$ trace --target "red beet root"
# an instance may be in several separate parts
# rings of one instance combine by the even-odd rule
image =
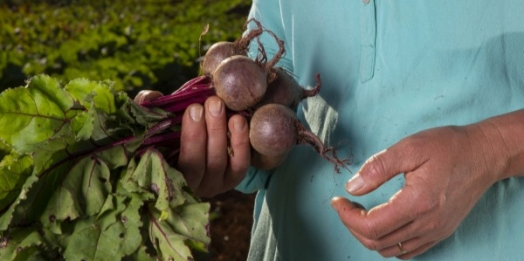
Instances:
[[[264,32],[261,23],[253,19],[246,22],[246,26],[250,22],[254,22],[257,26],[252,30],[235,41],[233,42],[226,42],[224,41],[215,43],[208,49],[201,65],[203,74],[210,77],[222,61],[229,57],[236,55],[240,55],[247,56],[247,51],[252,40],[262,34]]]
[[[204,75],[211,75],[216,69],[221,62],[227,58],[236,55],[247,55],[247,50],[243,48],[239,48],[234,42],[217,42],[210,47],[207,51],[201,66],[203,71]]]
[[[262,99],[257,105],[257,107],[273,103],[285,105],[293,109],[296,108],[300,101],[308,97],[315,96],[320,91],[321,85],[320,76],[316,74],[317,85],[311,89],[302,88],[295,80],[292,75],[282,68],[276,68],[271,72],[274,76],[272,80],[267,87],[266,93]]]
[[[221,62],[212,75],[213,83],[217,96],[223,99],[226,106],[230,109],[236,111],[242,111],[252,107],[260,101],[266,92],[267,86],[267,71],[254,61],[246,56],[234,55]]]
[[[311,132],[307,130],[303,124],[298,119],[292,109],[280,104],[267,104],[257,109],[253,115],[250,122],[250,131],[249,136],[251,144],[254,150],[263,155],[274,157],[285,155],[297,144],[308,144],[314,148],[321,156],[331,162],[335,165],[335,169],[338,173],[340,167],[344,167],[349,164],[349,159],[338,159],[333,148],[325,146],[319,138]]]
[[[275,156],[286,154],[297,144],[298,138],[298,120],[294,112],[286,106],[278,104],[267,104],[256,110],[251,119],[250,124],[250,130],[249,137],[253,148],[258,152],[264,155]]]

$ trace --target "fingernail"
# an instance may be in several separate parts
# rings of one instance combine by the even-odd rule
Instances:
[[[221,101],[217,99],[214,99],[209,102],[209,110],[212,115],[212,116],[217,117],[221,115],[222,107],[222,101]]]
[[[200,122],[202,118],[202,115],[203,111],[201,106],[195,105],[196,106],[191,106],[189,110],[189,114],[191,118],[194,122]]]
[[[338,206],[337,202],[339,199],[339,197],[334,197],[333,199],[332,197],[331,204],[332,208],[336,210],[337,212],[338,210]]]
[[[236,118],[233,124],[235,129],[235,130],[239,132],[244,130],[245,126],[246,125],[244,120],[240,118]]]
[[[351,193],[352,194],[356,192],[361,188],[364,186],[364,181],[360,175],[358,174],[357,174],[347,182],[345,187],[347,192]]]

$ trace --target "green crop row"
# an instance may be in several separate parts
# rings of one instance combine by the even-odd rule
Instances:
[[[198,74],[199,66],[199,58],[205,51],[206,46],[218,41],[235,39],[240,36],[251,0],[229,0],[225,1],[207,0],[105,0],[89,1],[85,0],[37,1],[11,0],[0,5],[0,90],[23,85],[25,80],[34,75],[44,73],[68,81],[75,78],[84,77],[94,80],[111,80],[115,82],[115,88],[133,93],[140,89],[154,89],[166,92],[171,92],[184,82]],[[210,25],[208,33],[201,36],[206,25]]]

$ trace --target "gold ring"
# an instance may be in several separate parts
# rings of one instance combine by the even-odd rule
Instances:
[[[408,252],[406,251],[405,251],[401,242],[400,241],[397,245],[401,253],[402,254],[404,254]]]

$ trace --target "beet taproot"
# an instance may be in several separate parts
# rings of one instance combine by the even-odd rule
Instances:
[[[226,106],[233,111],[240,111],[248,109],[252,107],[262,99],[267,89],[267,70],[250,58],[240,55],[236,55],[226,59],[220,63],[212,75],[213,86],[216,91],[216,95],[223,99]]]
[[[277,104],[267,104],[257,109],[253,114],[250,120],[250,128],[249,137],[252,148],[261,154],[273,157],[281,156],[288,153],[298,144],[308,144],[325,159],[331,162],[335,165],[335,170],[339,172],[340,167],[345,167],[350,163],[349,159],[340,159],[336,156],[334,148],[325,146],[321,140],[313,133],[307,129],[300,121],[293,110],[285,105]]]

